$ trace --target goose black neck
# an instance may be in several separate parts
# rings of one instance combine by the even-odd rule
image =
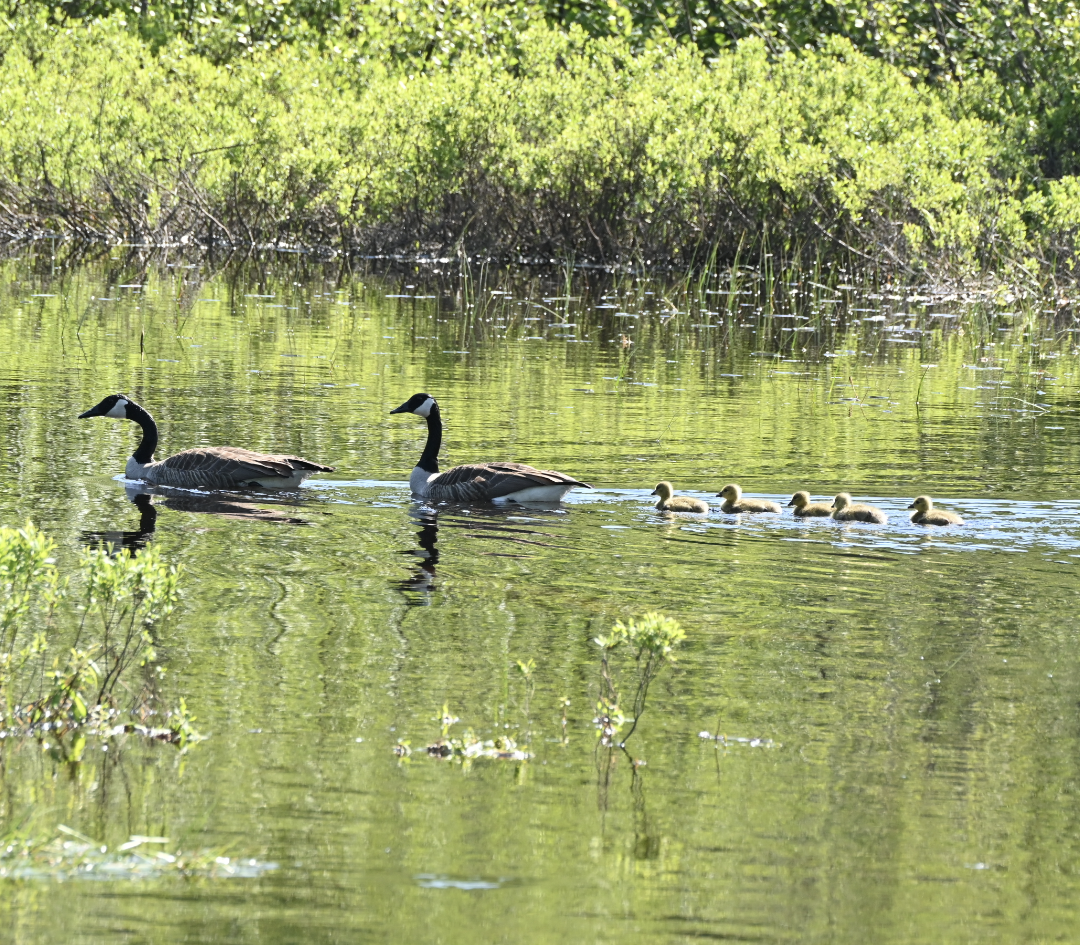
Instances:
[[[127,417],[141,426],[143,433],[142,441],[132,456],[136,461],[142,464],[146,464],[151,462],[158,443],[158,432],[156,424],[152,416],[145,410],[138,405],[129,401],[127,407]]]
[[[441,446],[442,434],[442,424],[438,405],[434,404],[431,409],[426,419],[428,430],[426,445],[418,462],[418,467],[429,473],[435,473],[439,472],[438,461],[438,454]]]

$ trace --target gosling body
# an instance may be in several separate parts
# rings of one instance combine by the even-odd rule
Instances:
[[[574,487],[592,488],[588,484],[556,471],[539,469],[516,462],[495,462],[459,465],[443,472],[439,471],[438,458],[442,437],[441,414],[436,400],[426,393],[418,393],[389,413],[413,413],[426,419],[428,434],[424,449],[410,476],[410,488],[415,495],[436,502],[474,503],[478,502],[509,503],[556,503]]]
[[[294,488],[316,472],[331,472],[334,468],[291,455],[281,454],[265,454],[234,447],[209,447],[186,450],[159,461],[152,459],[158,443],[157,425],[150,413],[125,395],[115,394],[107,397],[94,407],[79,415],[80,419],[102,416],[133,421],[142,428],[143,436],[139,446],[126,463],[125,478],[157,485],[185,488],[226,489],[264,488],[279,489]]]
[[[678,512],[704,514],[709,512],[709,505],[701,499],[685,496],[676,496],[670,482],[662,481],[655,488],[651,494],[660,497],[655,506],[659,511],[668,512]]]
[[[717,494],[725,500],[721,506],[721,511],[728,514],[739,513],[774,513],[779,514],[782,510],[779,504],[768,500],[744,498],[740,486],[736,484],[728,484]]]
[[[934,508],[931,497],[924,495],[916,498],[908,508],[916,510],[911,514],[911,523],[919,525],[938,526],[960,525],[965,523],[958,514]]]
[[[856,521],[877,524],[886,524],[888,520],[887,515],[879,509],[871,505],[859,503],[853,503],[849,493],[840,493],[835,497],[832,508],[832,518],[837,521]]]
[[[804,491],[798,491],[793,496],[787,507],[794,507],[794,516],[799,518],[810,517],[832,517],[832,507],[827,503],[813,503],[808,492]]]

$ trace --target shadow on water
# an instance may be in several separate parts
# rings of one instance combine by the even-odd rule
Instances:
[[[292,525],[311,525],[308,520],[273,509],[268,509],[230,495],[200,495],[173,491],[158,486],[153,492],[146,491],[140,486],[124,486],[127,497],[137,508],[140,514],[138,527],[133,530],[82,530],[81,537],[82,543],[94,546],[111,545],[116,551],[126,547],[134,554],[152,539],[156,530],[159,507],[186,513],[215,515],[222,518]],[[154,503],[155,495],[160,497],[160,502]]]

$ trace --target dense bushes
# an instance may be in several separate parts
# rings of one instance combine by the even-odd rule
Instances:
[[[164,242],[315,243],[376,251],[455,250],[650,260],[684,259],[716,248],[728,257],[757,243],[787,253],[846,244],[870,256],[996,260],[1045,248],[1049,223],[1066,239],[1077,222],[1077,187],[1067,182],[1029,197],[994,174],[1003,161],[1000,134],[979,118],[961,116],[954,98],[912,85],[899,71],[836,40],[819,53],[769,55],[762,41],[748,41],[706,63],[692,47],[664,42],[631,56],[624,41],[534,27],[519,36],[512,64],[478,50],[462,52],[452,67],[411,74],[341,51],[312,56],[308,47],[284,44],[216,65],[176,38],[155,53],[117,18],[56,30],[25,26],[9,33],[0,66],[0,220],[10,233],[35,227],[98,238]]]
[[[0,228],[11,234],[46,231],[134,242],[323,245],[373,252],[464,251],[655,262],[772,251],[793,255],[836,251],[877,261],[997,265],[1011,259],[1071,265],[1080,213],[1080,183],[1067,175],[1048,182],[1043,174],[1075,165],[1071,97],[1055,92],[1074,53],[1075,11],[1066,3],[1053,23],[1024,7],[1003,26],[1011,0],[990,9],[951,0],[933,7],[882,2],[858,8],[821,2],[697,5],[543,4],[385,0],[367,5],[321,0],[244,5],[222,0],[156,0],[132,9],[106,0],[71,0],[57,7],[15,4],[0,43]],[[847,33],[873,56],[826,32]],[[544,16],[570,28],[544,26]]]

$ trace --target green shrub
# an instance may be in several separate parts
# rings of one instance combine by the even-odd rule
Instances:
[[[110,734],[130,729],[157,710],[155,687],[162,670],[156,664],[152,631],[170,615],[177,601],[178,569],[165,564],[153,547],[133,557],[126,549],[118,555],[96,550],[85,551],[73,576],[62,580],[52,556],[54,544],[29,522],[23,529],[0,527],[0,727],[10,736],[21,734],[60,740],[70,733]],[[183,743],[194,734],[183,702],[169,727],[148,733]]]
[[[977,118],[956,118],[956,102],[913,84],[898,71],[836,39],[823,52],[771,57],[762,41],[749,41],[707,63],[690,48],[666,41],[634,55],[623,40],[534,27],[519,37],[513,63],[467,51],[450,67],[410,75],[358,60],[353,49],[317,57],[287,45],[217,66],[175,39],[154,55],[118,18],[11,40],[0,66],[0,219],[10,231],[33,226],[94,238],[160,242],[311,243],[368,251],[455,250],[639,260],[687,260],[713,246],[722,257],[756,245],[788,253],[848,246],[874,258],[995,262],[1009,252],[1029,253],[1039,214],[995,172],[1003,153],[994,129]]]

